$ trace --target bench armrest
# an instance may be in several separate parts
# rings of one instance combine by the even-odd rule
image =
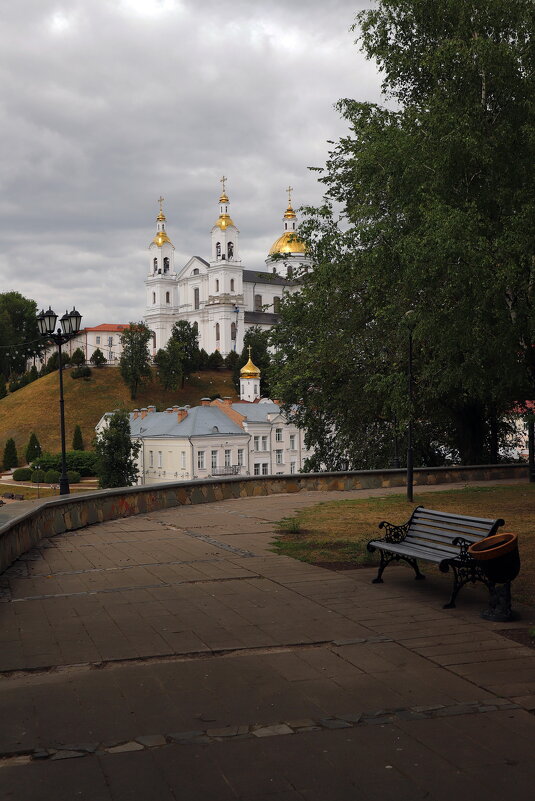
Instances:
[[[384,537],[380,541],[391,543],[401,543],[405,538],[409,528],[410,521],[401,525],[396,525],[387,521],[383,521],[379,524],[379,528],[384,528],[386,533]]]

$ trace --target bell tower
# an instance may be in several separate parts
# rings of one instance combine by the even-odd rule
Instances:
[[[156,233],[149,247],[149,266],[148,275],[145,281],[146,289],[146,311],[144,317],[146,323],[153,332],[154,336],[153,343],[154,352],[166,345],[178,313],[178,285],[174,265],[174,253],[175,249],[167,233],[166,227],[167,223],[163,208],[164,197],[158,198],[159,212],[156,219]]]

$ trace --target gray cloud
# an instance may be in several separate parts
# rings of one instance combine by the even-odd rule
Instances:
[[[342,0],[262,3],[240,0],[90,0],[22,0],[3,11],[0,62],[0,124],[2,132],[0,159],[0,270],[3,290],[15,289],[43,304],[53,303],[58,310],[76,303],[88,324],[141,318],[144,310],[148,244],[152,238],[157,197],[162,194],[179,265],[194,253],[205,257],[209,251],[209,231],[216,217],[220,174],[227,175],[233,216],[240,229],[242,257],[247,268],[260,267],[272,242],[279,236],[287,183],[294,185],[294,204],[318,202],[322,189],[306,167],[323,165],[328,151],[327,141],[345,133],[332,104],[342,95],[377,100],[380,82],[375,67],[358,52],[349,29],[357,10],[371,3]]]

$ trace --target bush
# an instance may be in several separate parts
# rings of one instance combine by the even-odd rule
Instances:
[[[55,484],[59,482],[60,472],[52,469],[45,472],[44,483]]]
[[[87,378],[91,376],[91,369],[88,365],[83,365],[72,369],[70,374],[72,379]]]
[[[219,369],[224,367],[224,361],[222,356],[219,351],[215,351],[209,355],[208,360],[208,369]]]
[[[68,470],[67,473],[67,477],[70,485],[71,484],[76,484],[80,482],[81,477],[79,472],[72,470]]]
[[[30,481],[32,477],[32,472],[31,468],[16,468],[13,473],[13,479],[16,481]]]
[[[14,467],[18,467],[18,457],[15,442],[13,438],[7,440],[4,451],[3,460],[3,466],[6,471]]]
[[[95,452],[91,451],[83,451],[74,450],[66,452],[67,469],[77,471],[84,477],[97,475],[96,470],[96,464],[97,456]],[[61,471],[61,453],[54,454],[44,453],[39,458],[38,462],[39,466],[46,470],[52,469]],[[35,462],[31,467],[36,468]]]
[[[45,474],[44,470],[41,469],[37,469],[33,471],[31,475],[31,479],[32,483],[44,483],[45,479]]]

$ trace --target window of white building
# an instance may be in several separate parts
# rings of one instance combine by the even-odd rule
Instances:
[[[244,449],[238,449],[237,454],[237,465],[239,466],[243,466],[244,464]]]
[[[261,467],[260,463],[255,463],[254,466],[254,475],[260,475]]]
[[[153,451],[149,451],[149,467],[153,467],[154,465],[154,456]]]
[[[218,453],[217,450],[212,450],[211,453],[211,468],[213,469],[217,468],[217,457]]]
[[[229,449],[225,449],[224,454],[224,466],[226,467],[230,467],[231,465],[231,450]]]
[[[96,344],[100,346],[101,340],[100,336],[96,336]]]
[[[275,450],[275,460],[277,465],[283,464],[283,451],[281,450]]]
[[[185,451],[181,451],[180,454],[180,467],[182,468],[186,468],[186,453]]]
[[[275,431],[275,440],[278,442],[282,442],[283,438],[283,430],[280,428],[276,428]]]
[[[294,461],[290,462],[290,473],[292,473],[292,474],[296,472],[296,463],[297,462]]]
[[[253,440],[254,444],[254,449],[255,451],[259,451],[260,449],[260,437],[258,436],[254,436]]]
[[[289,444],[290,450],[295,450],[295,438],[296,440],[295,434],[289,436]]]
[[[205,469],[205,452],[203,451],[198,451],[197,458],[197,465],[198,469]]]
[[[266,436],[262,436],[262,451],[267,451],[268,449],[268,437]]]
[[[162,466],[162,453],[160,450],[158,453],[158,468],[161,468]]]
[[[262,475],[268,475],[268,467],[269,467],[268,463],[262,463]]]

